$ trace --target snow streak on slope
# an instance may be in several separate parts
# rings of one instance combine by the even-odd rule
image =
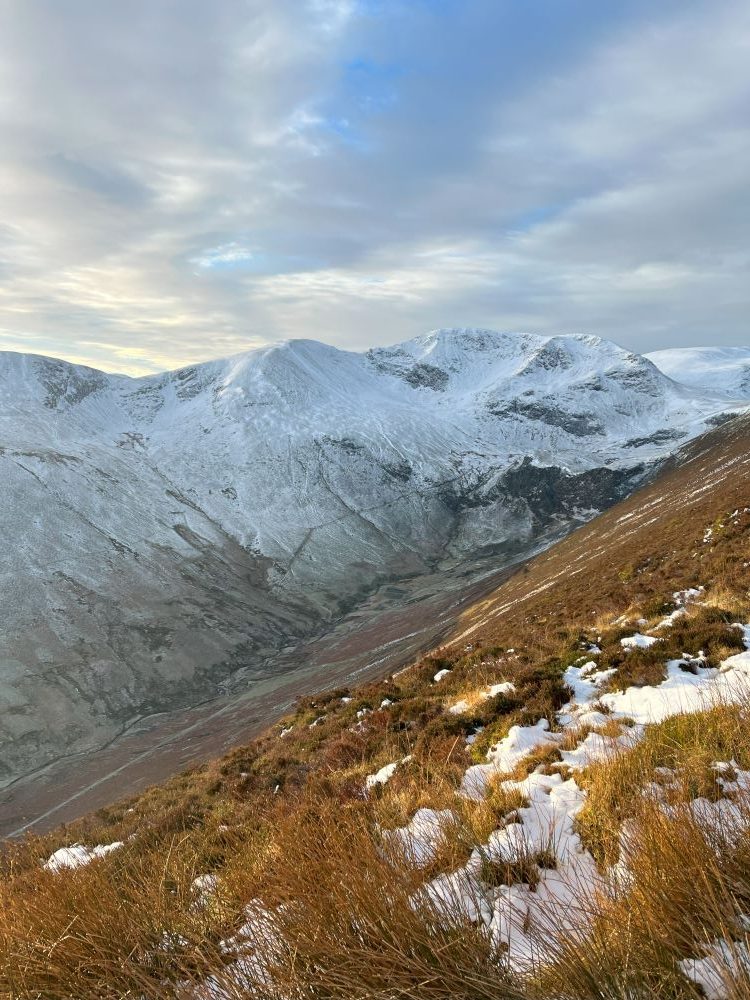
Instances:
[[[3,612],[0,636],[0,783],[67,751],[100,744],[142,714],[190,704],[265,675],[274,652],[343,613],[379,584],[419,573],[472,564],[481,554],[493,553],[499,566],[610,504],[641,482],[658,461],[733,405],[725,392],[680,386],[645,359],[595,337],[540,337],[471,330],[442,330],[394,347],[355,354],[310,341],[295,341],[153,377],[131,379],[32,355],[0,354],[0,456]]]

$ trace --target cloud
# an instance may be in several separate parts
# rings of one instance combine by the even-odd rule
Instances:
[[[80,360],[111,370],[150,371],[237,351],[287,337],[314,337],[352,349],[391,342],[446,324],[599,333],[636,349],[706,342],[747,343],[750,207],[745,193],[750,157],[750,11],[742,1],[645,3],[541,0],[532,6],[497,0],[284,0],[160,1],[102,4],[92,0],[29,0],[0,8],[0,219],[0,348],[37,351]]]

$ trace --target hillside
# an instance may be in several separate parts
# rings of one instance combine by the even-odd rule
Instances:
[[[0,788],[72,754],[85,755],[158,715],[254,688],[264,692],[307,661],[302,643],[328,633],[374,596],[396,608],[402,593],[389,597],[389,586],[434,575],[449,582],[516,562],[634,490],[674,449],[750,399],[750,388],[739,378],[734,396],[715,385],[680,384],[646,359],[593,336],[544,337],[473,330],[441,330],[406,343],[356,354],[302,339],[161,375],[131,379],[32,355],[0,354],[0,474],[5,489],[0,521],[5,546],[0,578],[4,596],[0,640]]]
[[[750,826],[750,600],[747,587],[750,532],[750,417],[737,417],[682,449],[653,482],[529,562],[485,599],[465,611],[450,643],[385,679],[304,699],[258,741],[41,838],[30,836],[6,849],[0,885],[0,994],[10,997],[353,998],[519,998],[732,998],[750,996],[748,853]]]
[[[725,347],[701,348],[688,348],[666,349],[644,355],[665,374],[687,385],[704,389],[710,388],[726,394],[728,398],[734,398],[737,393],[743,393],[750,384],[750,349],[742,347],[729,348]]]

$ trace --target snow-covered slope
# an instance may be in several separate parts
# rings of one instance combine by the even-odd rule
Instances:
[[[666,375],[694,388],[721,393],[730,398],[741,398],[750,399],[750,348],[740,347],[693,348],[661,350],[645,355]]]
[[[129,379],[42,357],[0,353],[0,455],[3,615],[0,624],[0,782],[58,755],[102,742],[141,714],[195,702],[273,670],[273,651],[319,629],[381,583],[444,567],[469,566],[483,553],[508,561],[622,496],[645,477],[654,464],[734,405],[726,391],[679,385],[647,360],[593,336],[541,337],[474,330],[441,330],[400,345],[359,354],[300,340],[152,377]]]

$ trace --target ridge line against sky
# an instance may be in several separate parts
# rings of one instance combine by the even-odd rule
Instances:
[[[183,368],[189,368],[199,364],[212,364],[241,360],[252,354],[287,348],[294,351],[298,344],[328,352],[347,352],[359,355],[364,360],[374,351],[382,350],[399,352],[404,348],[408,349],[413,346],[429,345],[431,341],[439,343],[441,337],[455,335],[466,336],[466,345],[471,351],[474,335],[479,334],[482,338],[497,337],[499,345],[511,338],[517,338],[519,342],[535,343],[538,349],[551,341],[583,338],[600,342],[604,349],[608,346],[620,350],[626,350],[619,344],[599,338],[569,333],[536,335],[525,331],[498,331],[485,328],[444,328],[432,330],[405,341],[389,342],[383,344],[348,348],[308,338],[281,339],[227,355],[214,355],[186,366],[178,366],[135,374],[119,371],[112,371],[92,365],[87,366],[101,374],[116,376],[124,374],[129,377],[146,378],[152,375],[173,374]],[[6,351],[0,347],[0,361],[3,354],[19,354],[27,358],[37,358],[44,361],[85,364],[82,362],[73,362],[60,356],[52,356],[31,352]],[[741,348],[734,348],[744,358]],[[677,354],[681,355],[685,352],[678,349]],[[746,351],[750,356],[750,347]],[[709,348],[709,352],[717,349]]]
[[[747,345],[750,275],[750,5],[742,1],[638,0],[345,0],[132,0],[124,5],[93,0],[10,0],[0,14],[0,349],[57,356],[112,372],[142,374],[229,355],[287,338],[310,338],[353,350],[406,340],[432,328],[458,326],[597,334],[636,351],[703,344]]]

